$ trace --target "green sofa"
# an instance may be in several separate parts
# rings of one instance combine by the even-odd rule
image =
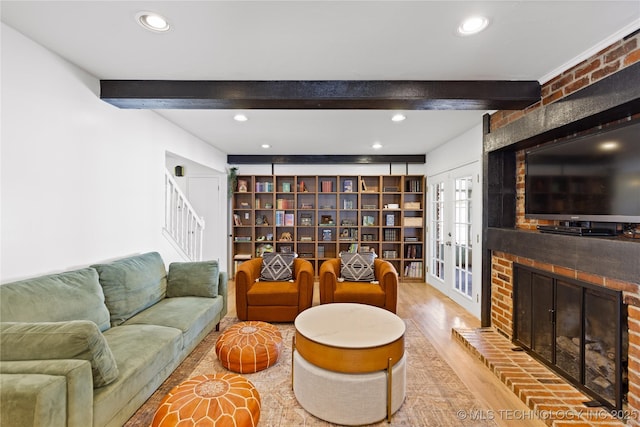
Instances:
[[[212,329],[219,328],[219,323],[227,312],[227,274],[219,271],[217,262],[171,263],[167,272],[159,253],[151,252],[77,270],[0,285],[0,423],[3,427],[50,426],[86,427],[91,426],[122,426]]]

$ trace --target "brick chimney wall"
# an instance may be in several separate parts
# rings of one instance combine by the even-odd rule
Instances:
[[[629,411],[640,414],[640,277],[637,283],[626,282],[537,261],[494,250],[491,261],[491,284],[492,288],[491,307],[491,326],[507,337],[512,338],[513,318],[513,266],[514,262],[623,292],[624,301],[628,309],[629,346],[628,377],[629,387],[627,397]],[[552,79],[542,86],[542,100],[524,110],[514,111],[498,111],[491,116],[490,123],[491,129],[496,129],[511,123],[543,105],[547,105],[640,61],[640,32],[624,40],[620,40]],[[524,151],[516,152],[517,171],[516,192],[516,228],[535,230],[536,225],[553,223],[552,221],[525,219],[524,214],[524,176],[525,172]],[[626,425],[640,427],[640,419],[629,419]],[[633,117],[638,118],[639,114]]]

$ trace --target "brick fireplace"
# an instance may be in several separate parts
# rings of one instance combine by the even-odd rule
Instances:
[[[513,304],[514,264],[519,264],[592,285],[622,292],[623,300],[628,318],[628,392],[626,396],[628,410],[640,414],[640,241],[622,238],[602,239],[571,236],[547,235],[535,231],[537,225],[551,223],[525,219],[524,214],[524,152],[528,148],[624,121],[640,119],[640,34],[636,33],[615,43],[546,83],[542,87],[542,101],[522,111],[499,111],[486,119],[484,133],[484,201],[486,208],[484,226],[483,303],[482,324],[512,340],[514,323]],[[628,419],[627,425],[640,426],[640,419]]]

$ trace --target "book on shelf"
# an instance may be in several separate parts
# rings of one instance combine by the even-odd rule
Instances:
[[[413,261],[405,265],[405,269],[404,276],[410,278],[421,278],[423,274],[423,265],[422,261]]]
[[[384,229],[384,241],[397,241],[398,239],[398,230],[396,229]]]
[[[383,258],[386,259],[393,259],[397,258],[397,251],[395,250],[384,250],[383,253]]]
[[[275,226],[284,226],[285,224],[285,212],[281,210],[279,210],[275,212]]]
[[[348,252],[351,253],[357,253],[358,251],[358,244],[356,243],[352,243],[349,247]]]
[[[321,181],[321,192],[333,192],[333,182],[328,180],[325,180]]]
[[[409,179],[406,184],[406,191],[409,192],[421,192],[421,180],[419,179]]]
[[[284,216],[284,225],[287,226],[293,226],[294,224],[294,214],[290,213],[286,213]]]
[[[257,193],[264,192],[273,192],[273,183],[269,181],[257,181],[255,186],[255,190]]]

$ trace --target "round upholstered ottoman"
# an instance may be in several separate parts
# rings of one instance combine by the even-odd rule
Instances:
[[[204,425],[222,427],[256,427],[259,421],[261,400],[258,392],[252,383],[240,375],[229,373],[210,375],[202,375],[187,380],[172,389],[162,401],[154,416],[152,427],[197,426]]]
[[[282,345],[282,337],[280,331],[274,326],[268,323],[260,321],[244,321],[231,326],[221,333],[215,345],[216,354],[224,367],[232,371],[242,373],[253,373],[267,368],[276,363],[280,354]]]

